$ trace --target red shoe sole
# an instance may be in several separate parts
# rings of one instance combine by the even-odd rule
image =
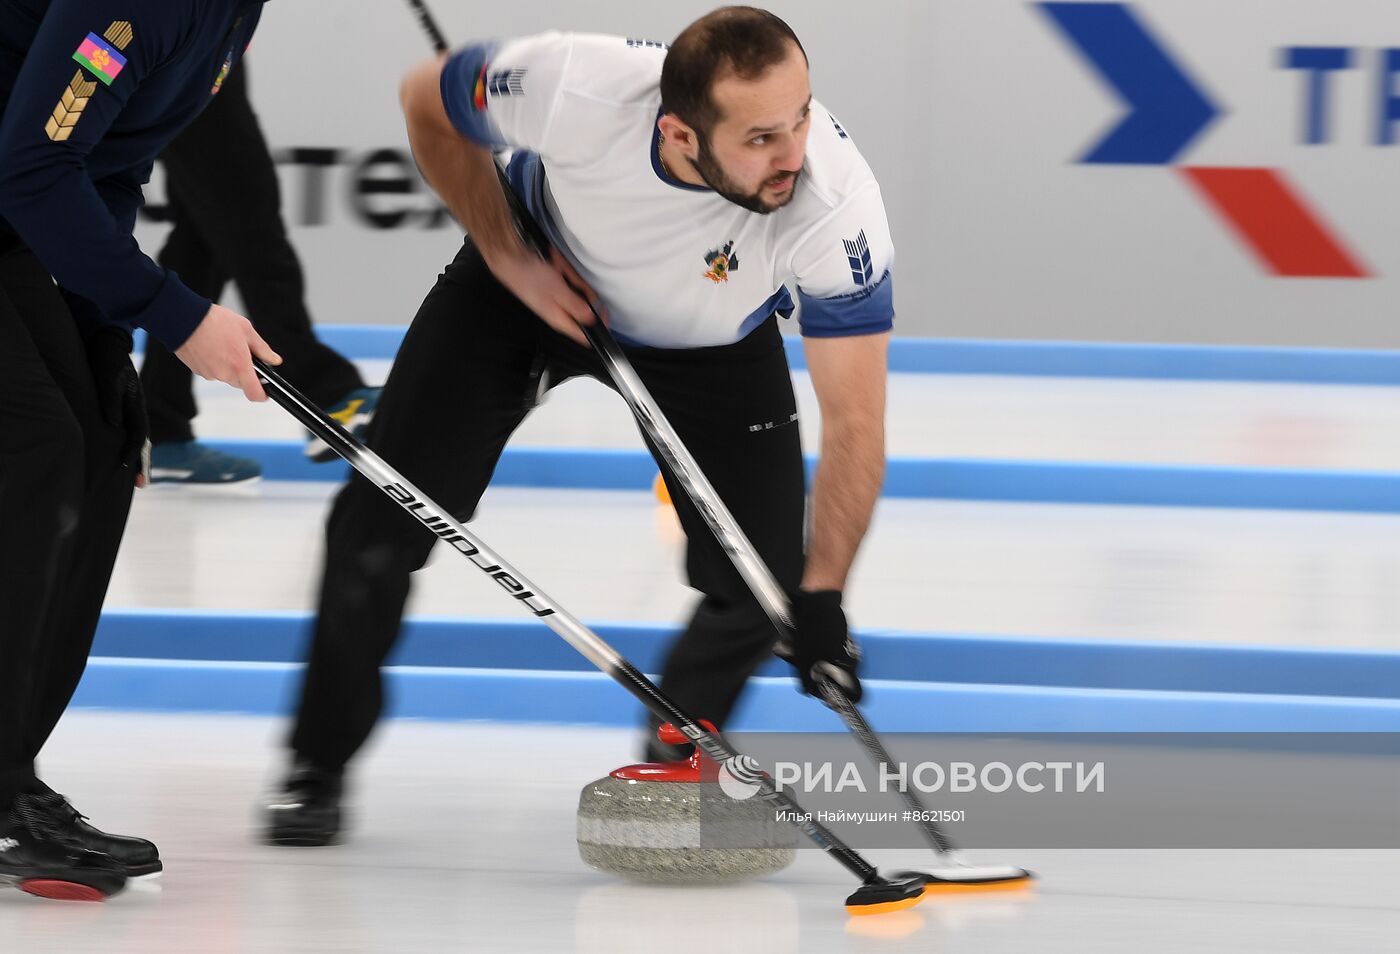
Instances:
[[[23,891],[32,895],[53,900],[99,902],[105,900],[106,895],[97,889],[87,885],[64,881],[52,880],[27,880],[19,883],[18,887]]]

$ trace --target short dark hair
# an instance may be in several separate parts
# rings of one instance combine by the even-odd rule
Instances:
[[[689,25],[670,46],[663,64],[661,82],[663,109],[703,134],[709,132],[724,115],[712,96],[713,84],[731,72],[743,80],[753,79],[785,59],[791,43],[806,57],[805,51],[796,35],[785,21],[769,11],[747,6],[726,6],[715,10]]]

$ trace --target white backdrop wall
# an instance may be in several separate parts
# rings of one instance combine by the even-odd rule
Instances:
[[[801,36],[812,60],[815,91],[849,130],[882,182],[898,249],[896,272],[897,332],[904,335],[1392,347],[1400,345],[1400,152],[1400,75],[1400,4],[1392,0],[1136,0],[1092,22],[1122,26],[1184,73],[1217,113],[1196,132],[1162,133],[1181,97],[1139,69],[1146,56],[1112,69],[1145,85],[1123,96],[1095,65],[1125,48],[1112,31],[1077,43],[1043,5],[1012,0],[770,0]],[[429,48],[400,0],[284,0],[270,4],[248,60],[254,101],[280,162],[285,212],[307,271],[313,312],[319,322],[405,323],[460,239],[412,170],[397,104],[397,78]],[[1187,167],[1270,169],[1363,273],[1357,277],[1307,277],[1315,254],[1282,275],[1186,179]],[[509,4],[438,0],[434,7],[449,36],[458,41],[561,28],[667,40],[712,4],[675,0],[523,0]],[[1116,155],[1106,162],[1082,162],[1106,136],[1135,114],[1133,141],[1172,140],[1171,156]],[[1265,239],[1289,242],[1277,208],[1256,197],[1251,210]],[[1321,71],[1286,66],[1296,47],[1325,47],[1322,60],[1348,68]],[[164,226],[146,221],[138,234],[148,251],[159,248]],[[1322,136],[1309,143],[1309,118],[1325,120]],[[158,173],[148,196],[156,214],[162,200]]]

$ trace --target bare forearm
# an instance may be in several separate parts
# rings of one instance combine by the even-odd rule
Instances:
[[[853,561],[868,527],[883,481],[885,466],[884,422],[886,395],[888,333],[844,338],[807,338],[804,343],[809,373],[822,411],[822,434],[819,463],[813,489],[806,566],[802,586],[809,590],[844,590]]]
[[[802,586],[808,590],[844,589],[855,556],[868,528],[884,477],[885,459],[883,414],[876,416],[861,415],[860,420],[824,421],[819,464],[815,475],[811,509],[811,524],[806,563]]]
[[[488,149],[462,136],[451,123],[443,106],[438,84],[443,58],[416,66],[405,78],[401,88],[401,101],[405,116],[409,141],[416,162],[425,179],[468,233],[489,263],[505,255],[518,254],[521,248],[506,199],[501,190],[493,157]]]
[[[463,134],[449,117],[441,94],[445,56],[419,64],[405,76],[399,91],[410,143],[421,173],[470,236],[495,278],[553,330],[586,347],[588,342],[581,327],[595,321],[594,307],[601,308],[597,295],[559,250],[551,249],[543,256],[526,247],[518,232],[490,150]]]

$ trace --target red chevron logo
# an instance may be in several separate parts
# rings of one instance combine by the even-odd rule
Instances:
[[[1279,170],[1264,168],[1188,167],[1178,167],[1183,176],[1194,186],[1210,207],[1229,223],[1236,234],[1272,273],[1279,276],[1355,278],[1368,277],[1370,273],[1343,245],[1316,213],[1310,210],[1287,183]]]
[[[1312,211],[1279,169],[1247,167],[1222,168],[1175,165],[1178,158],[1220,114],[1220,108],[1135,12],[1133,4],[1070,1],[1037,4],[1065,39],[1129,107],[1122,119],[1079,162],[1090,164],[1175,166],[1208,205],[1273,275],[1291,277],[1363,278],[1372,274],[1342,243],[1318,214]]]

